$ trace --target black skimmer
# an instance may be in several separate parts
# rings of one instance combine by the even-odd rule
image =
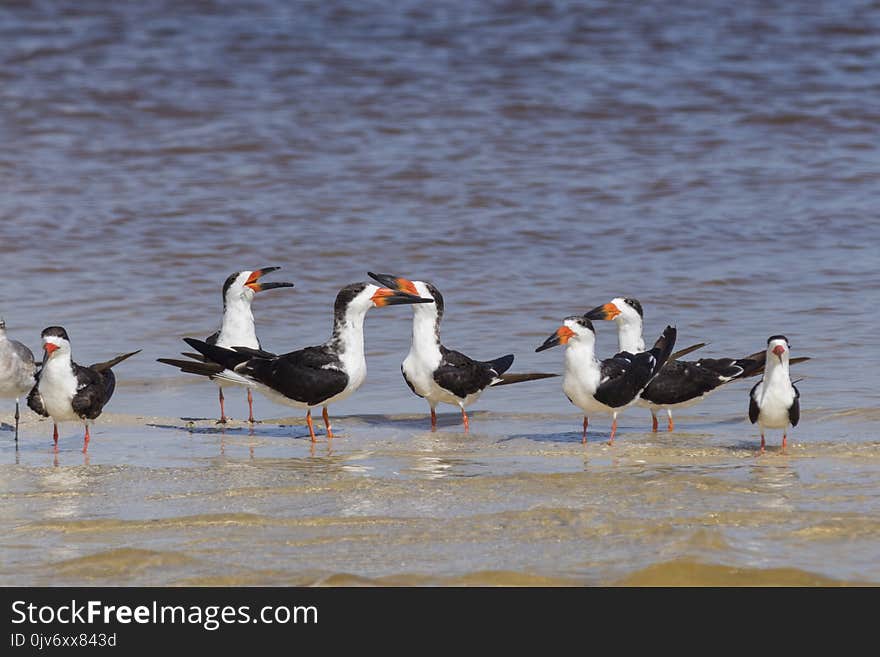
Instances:
[[[334,322],[331,337],[323,344],[280,355],[238,346],[232,349],[209,344],[204,341],[186,338],[186,342],[200,353],[210,362],[221,366],[215,376],[219,379],[253,387],[274,401],[294,407],[308,409],[306,417],[311,439],[316,441],[311,415],[311,408],[323,406],[323,416],[328,438],[333,437],[327,409],[329,404],[345,399],[359,388],[366,376],[363,327],[365,316],[370,308],[402,304],[431,303],[434,299],[427,299],[364,282],[345,286],[337,295],[334,306]]]
[[[566,345],[563,390],[570,401],[584,411],[583,434],[583,443],[586,444],[589,413],[604,412],[612,415],[612,426],[609,444],[613,444],[618,414],[638,399],[639,395],[662,368],[672,352],[676,337],[676,329],[668,325],[651,350],[634,353],[622,351],[611,358],[599,361],[595,357],[595,331],[590,320],[583,316],[570,316],[563,321],[563,325],[535,351],[542,351],[560,344]]]
[[[789,367],[790,363],[790,343],[784,335],[774,335],[769,338],[766,353],[766,362],[763,378],[750,390],[749,418],[752,424],[758,423],[761,429],[761,453],[765,448],[765,428],[783,429],[782,450],[785,450],[787,442],[787,429],[790,424],[793,428],[798,424],[800,415],[799,392],[790,379]]]
[[[404,379],[414,394],[425,399],[430,405],[432,430],[436,429],[436,407],[439,402],[460,407],[465,432],[469,432],[469,420],[465,408],[476,400],[489,387],[556,376],[550,373],[505,374],[514,361],[514,356],[510,354],[488,361],[476,361],[460,352],[448,349],[440,342],[440,324],[444,311],[444,300],[438,289],[430,283],[414,281],[391,275],[368,272],[369,276],[387,287],[421,297],[433,299],[434,304],[413,305],[413,327],[411,348],[401,367]]]
[[[119,363],[140,352],[140,350],[120,355],[106,362],[94,364],[85,368],[72,360],[70,340],[64,328],[55,326],[44,329],[41,334],[44,350],[42,366],[36,377],[37,381],[27,398],[28,406],[39,415],[53,418],[53,438],[56,450],[58,445],[58,422],[78,420],[85,424],[85,432],[83,452],[87,451],[90,438],[89,426],[98,417],[114,392],[116,380],[111,368]]]
[[[278,288],[293,287],[294,283],[284,282],[259,282],[260,278],[269,273],[280,269],[280,267],[265,267],[257,270],[236,272],[227,278],[222,288],[223,306],[223,315],[221,328],[204,341],[209,344],[229,348],[238,346],[261,350],[261,345],[256,334],[251,306],[255,293]],[[189,360],[159,358],[159,362],[174,366],[184,372],[206,376],[215,380],[219,389],[220,418],[217,423],[225,424],[228,419],[225,414],[223,383],[213,376],[220,370],[216,364],[206,362],[200,354],[183,353]],[[248,422],[254,423],[252,391],[248,386],[247,397],[249,412]]]
[[[674,431],[673,411],[697,404],[719,387],[728,382],[757,375],[763,371],[766,353],[762,351],[740,358],[702,359],[695,361],[683,361],[678,358],[706,345],[701,343],[673,353],[657,376],[653,379],[642,393],[636,405],[648,408],[652,415],[652,431],[658,431],[657,411],[666,410],[668,418],[667,431]],[[618,297],[607,303],[590,310],[585,316],[592,320],[614,320],[618,329],[618,350],[631,352],[644,350],[642,305],[636,299]]]
[[[20,411],[20,397],[28,393],[35,384],[35,373],[36,369],[34,357],[32,351],[22,343],[8,338],[5,321],[0,317],[0,398],[15,398],[15,442],[18,442]]]

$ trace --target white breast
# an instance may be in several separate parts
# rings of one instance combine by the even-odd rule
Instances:
[[[789,381],[784,381],[789,385],[777,384],[769,385],[765,382],[756,391],[756,396],[759,408],[758,422],[761,427],[783,429],[789,425],[789,410],[794,401],[794,391]]]
[[[417,394],[425,398],[430,402],[436,403],[441,400],[437,397],[440,390],[436,385],[433,379],[433,374],[440,362],[439,350],[436,355],[426,355],[415,350],[412,348],[402,364],[402,370],[408,381],[413,387]]]
[[[570,345],[565,351],[565,372],[563,380],[563,391],[572,402],[586,413],[597,412],[606,412],[610,409],[593,398],[600,382],[600,371],[598,365],[592,357],[592,351],[588,351],[579,348],[575,345]]]
[[[79,419],[72,409],[71,400],[77,391],[78,383],[70,366],[70,362],[59,359],[51,359],[43,368],[38,386],[46,410],[56,422]]]
[[[346,398],[358,390],[365,380],[367,371],[365,358],[362,351],[358,354],[341,354],[340,359],[342,363],[343,369],[348,376],[348,383],[343,391],[328,401],[339,401]]]

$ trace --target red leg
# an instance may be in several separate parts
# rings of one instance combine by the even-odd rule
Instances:
[[[59,435],[58,432],[58,425],[53,423],[53,433],[54,447],[57,452],[58,446]]]
[[[615,435],[616,431],[616,415],[613,419],[610,437],[609,443],[607,444],[612,445],[613,445]]]
[[[437,422],[436,411],[434,407],[431,407],[431,425],[432,431],[436,431],[437,426]]]
[[[765,450],[765,438],[763,432],[762,432],[761,436],[761,440],[760,453],[763,454]]]
[[[787,444],[787,435],[785,432],[783,435],[782,447],[782,451],[785,451]]]
[[[322,414],[326,430],[327,436],[332,439],[334,437],[332,431],[327,408],[328,407],[324,406]]]
[[[464,432],[467,433],[469,432],[469,420],[466,412],[464,408],[464,407],[461,408],[462,412],[463,422],[464,428]]]
[[[672,415],[671,410],[667,409],[668,417],[668,432],[672,432],[674,429],[674,423]]]
[[[583,424],[582,444],[585,445],[587,444],[587,437],[588,421],[588,417],[584,415]]]
[[[652,410],[652,432],[656,433],[658,430],[658,420],[655,413]]]
[[[221,416],[218,422],[219,423],[223,424],[227,423],[227,418],[225,415],[224,399],[225,400],[222,388],[222,386],[219,390],[219,401],[221,412]]]
[[[249,417],[248,421],[253,424],[255,421],[253,413],[253,400],[251,388],[247,388],[247,397],[249,409]]]
[[[90,434],[89,425],[87,424],[85,428],[85,436],[84,441],[83,448],[82,452],[85,454],[87,452],[88,446],[90,439]]]
[[[308,426],[310,433],[311,440],[313,443],[317,441],[312,419],[311,415],[311,411],[309,408],[306,418]]]

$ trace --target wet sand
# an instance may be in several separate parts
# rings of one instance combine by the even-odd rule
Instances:
[[[28,416],[17,452],[7,431],[0,432],[2,523],[0,585],[836,585],[880,583],[880,443],[868,439],[836,440],[833,435],[876,420],[876,410],[846,413],[807,413],[807,421],[822,428],[828,438],[794,439],[784,455],[771,438],[769,451],[760,457],[749,426],[736,416],[707,425],[697,417],[679,417],[681,431],[653,435],[639,429],[640,414],[632,413],[612,447],[600,425],[583,448],[575,414],[473,413],[471,435],[462,435],[456,413],[441,414],[439,432],[428,431],[426,415],[358,415],[335,418],[336,439],[311,444],[302,418],[274,418],[250,428],[239,420],[222,429],[213,420],[109,414],[97,425],[87,457],[81,453],[81,432],[65,424],[59,453],[51,451],[51,424]]]

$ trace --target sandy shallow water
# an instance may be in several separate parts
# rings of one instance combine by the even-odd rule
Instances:
[[[336,418],[337,438],[312,445],[301,418],[274,418],[251,428],[239,421],[222,430],[211,420],[108,414],[95,430],[88,457],[81,454],[81,434],[68,425],[57,455],[50,449],[51,424],[28,418],[19,451],[4,437],[0,470],[2,521],[0,583],[7,585],[335,585],[382,584],[407,585],[790,584],[795,585],[880,583],[880,519],[875,511],[880,491],[880,444],[870,441],[796,440],[783,455],[777,445],[758,457],[755,440],[743,440],[744,422],[735,416],[708,428],[697,422],[676,433],[651,435],[625,421],[613,448],[606,444],[608,433],[598,429],[585,449],[580,443],[577,416],[475,412],[470,436],[461,434],[457,414],[441,414],[439,432],[429,432],[424,415],[361,415]],[[873,412],[807,416],[830,433]]]

